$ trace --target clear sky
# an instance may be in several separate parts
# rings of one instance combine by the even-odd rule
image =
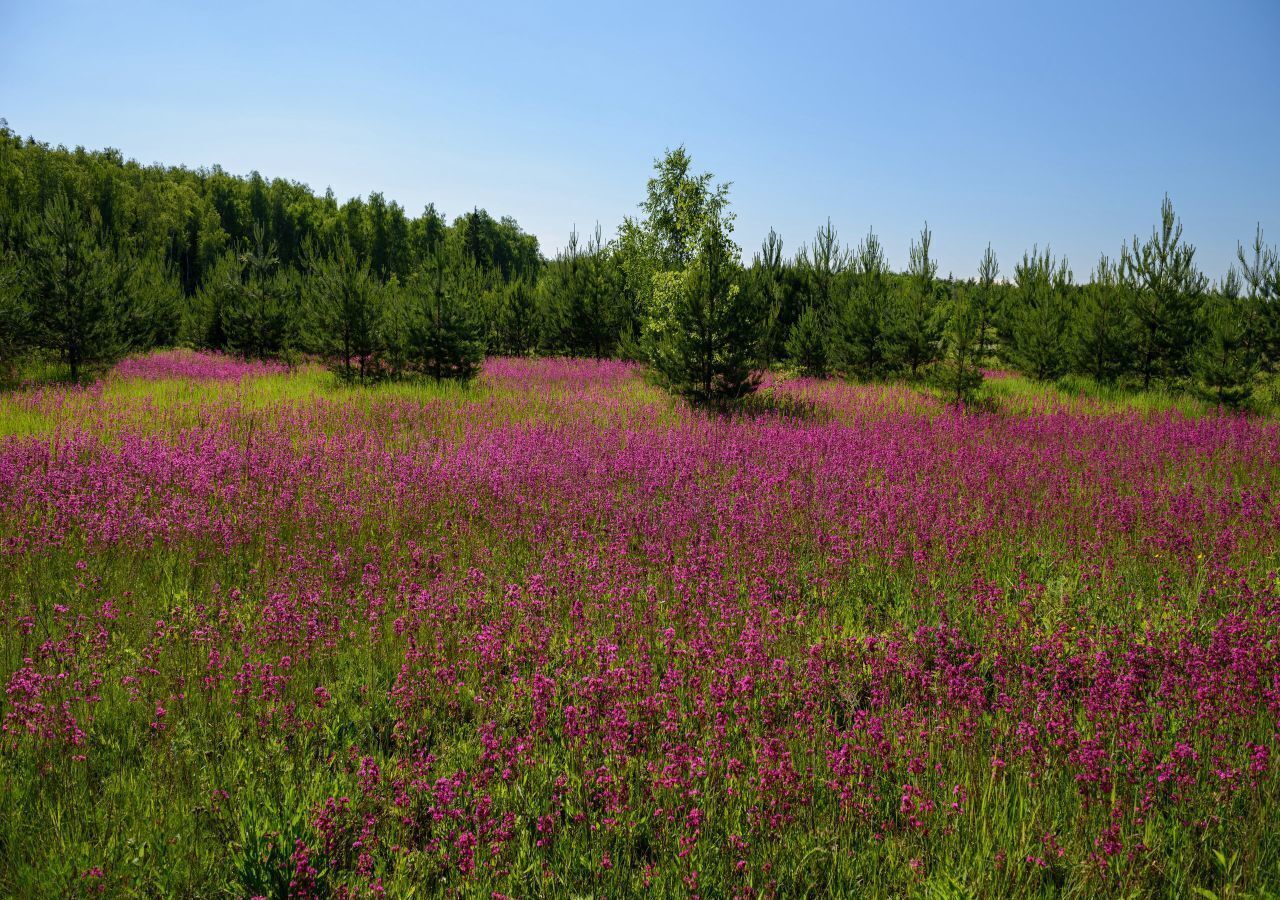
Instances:
[[[1280,237],[1280,0],[977,3],[954,0],[831,4],[551,3],[83,3],[0,0],[0,113],[15,131],[57,144],[116,147],[130,158],[287,177],[346,196],[380,190],[415,214],[431,200],[451,217],[476,205],[516,218],[552,255],[575,223],[584,232],[600,221],[608,235],[637,207],[654,157],[683,142],[698,166],[732,182],[738,240],[749,253],[773,225],[792,251],[829,217],[850,243],[874,225],[896,269],[905,266],[909,239],[928,218],[942,271],[969,276],[989,240],[1006,270],[1034,242],[1066,254],[1082,279],[1103,250],[1114,255],[1125,236],[1148,235],[1168,191],[1207,272],[1218,278],[1260,220],[1274,244]]]

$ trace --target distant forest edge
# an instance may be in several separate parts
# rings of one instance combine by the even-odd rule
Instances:
[[[847,246],[829,221],[791,255],[773,231],[747,263],[735,241],[727,187],[696,171],[683,146],[657,159],[638,217],[625,219],[614,233],[571,234],[565,249],[549,260],[515,220],[475,209],[449,220],[431,204],[415,217],[380,193],[341,202],[294,181],[137,163],[112,150],[70,150],[19,137],[0,119],[0,380],[14,380],[29,359],[56,359],[76,381],[129,353],[174,344],[288,361],[302,354],[321,356],[345,379],[470,377],[486,353],[618,356],[647,361],[666,385],[695,403],[727,405],[752,393],[766,368],[868,380],[904,378],[936,386],[959,403],[977,398],[985,368],[1003,367],[1045,382],[1078,375],[1104,385],[1190,392],[1228,407],[1249,407],[1261,386],[1272,392],[1280,369],[1280,260],[1260,228],[1220,283],[1201,273],[1167,197],[1151,234],[1120,242],[1114,256],[1102,255],[1082,283],[1067,260],[1035,246],[1010,265],[986,250],[974,279],[939,278],[927,224],[912,243],[906,271],[892,271],[874,232]]]

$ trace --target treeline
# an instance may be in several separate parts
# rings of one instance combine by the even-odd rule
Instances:
[[[1171,203],[1166,197],[1151,235],[1121,243],[1115,256],[1101,255],[1084,281],[1077,281],[1069,260],[1033,246],[1005,272],[990,246],[977,262],[977,278],[939,278],[927,224],[911,244],[906,272],[890,272],[878,237],[870,232],[853,247],[843,245],[829,222],[790,260],[782,259],[781,241],[771,233],[744,277],[744,284],[779,309],[773,353],[806,375],[834,374],[866,380],[898,377],[933,380],[958,399],[969,399],[981,382],[983,368],[1004,367],[1044,382],[1075,374],[1106,384],[1194,391],[1213,402],[1234,406],[1246,404],[1260,376],[1275,374],[1280,366],[1280,262],[1259,228],[1250,247],[1238,246],[1238,264],[1216,285],[1195,266],[1195,248],[1186,242]]]
[[[431,204],[416,218],[379,193],[339,203],[330,191],[320,196],[296,181],[235,176],[218,168],[195,170],[125,161],[117,151],[68,150],[17,136],[0,119],[0,368],[11,369],[32,351],[57,354],[74,379],[131,351],[181,344],[256,356],[326,355],[351,377],[371,377],[393,371],[468,372],[500,324],[521,321],[544,263],[536,240],[513,221],[476,208],[449,221]],[[436,360],[442,346],[450,348],[447,360]]]
[[[829,221],[791,255],[772,231],[748,264],[733,239],[727,187],[696,171],[683,147],[658,159],[638,217],[625,220],[613,236],[571,234],[564,250],[548,261],[515,221],[476,209],[449,222],[431,205],[414,219],[380,194],[343,203],[293,182],[127,162],[115,151],[71,151],[20,138],[0,128],[0,362],[12,363],[34,349],[58,354],[73,376],[131,350],[176,343],[255,356],[321,355],[348,379],[408,376],[467,377],[486,353],[618,356],[647,360],[672,388],[696,402],[723,404],[749,394],[770,365],[813,376],[929,381],[958,401],[972,400],[988,367],[1010,368],[1044,381],[1076,373],[1106,384],[1194,391],[1217,403],[1245,406],[1258,380],[1280,368],[1280,260],[1259,231],[1220,283],[1202,274],[1167,197],[1151,235],[1122,242],[1078,281],[1069,262],[1037,246],[1009,265],[987,248],[972,280],[940,277],[927,225],[912,243],[905,270],[894,271],[872,231],[849,246]]]

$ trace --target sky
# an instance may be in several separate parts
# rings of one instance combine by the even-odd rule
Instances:
[[[850,245],[874,227],[894,268],[905,268],[910,240],[927,220],[942,273],[970,277],[990,241],[1006,274],[1033,243],[1067,256],[1078,279],[1085,279],[1102,251],[1115,256],[1125,238],[1149,236],[1167,192],[1206,273],[1218,279],[1260,222],[1274,245],[1280,235],[1280,0],[1051,2],[704,3],[202,3],[0,2],[0,114],[15,132],[54,144],[116,149],[136,160],[289,178],[345,197],[379,190],[415,215],[430,201],[451,217],[477,206],[515,218],[552,256],[574,228],[612,235],[625,215],[635,215],[656,156],[685,144],[697,168],[730,183],[737,237],[748,258],[772,226],[792,253],[829,218]]]

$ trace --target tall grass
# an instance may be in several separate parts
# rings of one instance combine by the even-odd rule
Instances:
[[[750,415],[706,418],[672,403],[623,363],[493,360],[473,386],[345,387],[322,371],[125,370],[90,388],[37,388],[0,399],[0,893],[17,896],[670,895],[1170,896],[1268,894],[1280,885],[1277,749],[1280,679],[1280,425],[1147,398],[1084,397],[1001,379],[994,409],[961,413],[909,387],[782,381]]]

